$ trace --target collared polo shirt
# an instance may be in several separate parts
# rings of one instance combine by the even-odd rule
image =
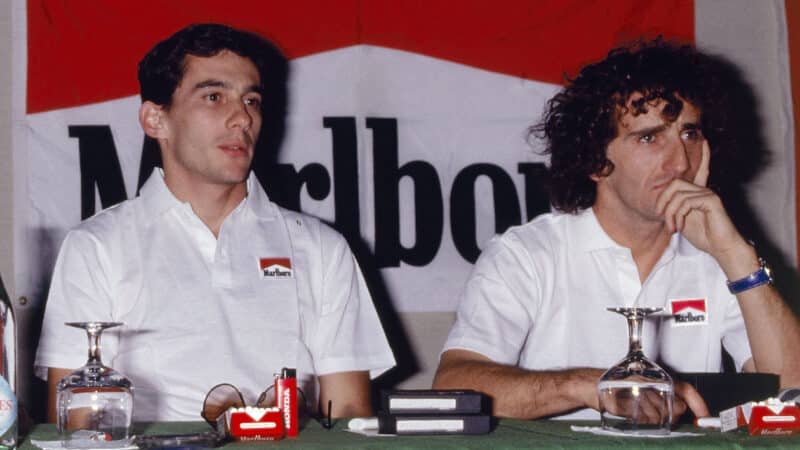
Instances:
[[[121,328],[106,331],[101,341],[103,361],[132,380],[135,390],[134,417],[138,420],[199,420],[204,395],[214,385],[225,382],[238,386],[250,403],[273,382],[273,375],[283,367],[297,367],[300,384],[306,388],[306,397],[315,398],[316,376],[345,371],[366,370],[374,377],[394,365],[394,359],[360,271],[343,237],[315,218],[285,210],[271,203],[253,175],[248,180],[248,197],[224,220],[217,238],[196,215],[189,204],[178,201],[167,187],[159,170],[142,187],[140,196],[99,213],[69,232],[62,245],[52,279],[36,361],[36,367],[77,368],[85,363],[87,348],[85,332],[64,326],[63,322],[96,320],[124,322]]]
[[[721,348],[724,344],[739,370],[751,355],[743,319],[736,298],[727,291],[724,274],[711,256],[695,248],[678,234],[673,236],[668,247],[643,284],[630,250],[616,243],[603,231],[591,208],[576,214],[545,214],[526,224],[512,228],[489,243],[477,262],[461,296],[456,320],[443,350],[458,348],[477,352],[497,362],[533,370],[555,370],[583,367],[608,368],[623,358],[629,349],[626,322],[621,315],[605,310],[615,306],[662,307],[668,315],[677,307],[680,317],[661,317],[644,321],[642,342],[645,355],[677,371],[717,372],[722,369]]]

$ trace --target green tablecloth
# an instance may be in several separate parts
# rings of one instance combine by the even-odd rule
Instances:
[[[528,421],[504,419],[500,421],[490,434],[475,436],[432,436],[368,437],[345,431],[346,421],[340,419],[330,431],[325,429],[315,422],[309,423],[297,439],[286,439],[274,442],[241,442],[228,444],[225,448],[262,448],[276,446],[283,448],[324,449],[516,449],[523,448],[576,449],[592,449],[683,448],[741,448],[800,449],[800,435],[790,436],[750,436],[744,431],[724,433],[687,426],[679,427],[677,431],[700,432],[704,436],[659,439],[610,437],[574,432],[570,430],[570,424],[587,425],[597,425],[597,422]],[[138,424],[136,433],[147,434],[187,433],[210,430],[207,424],[200,422],[171,422],[163,423]],[[54,425],[40,423],[22,442],[21,449],[37,449],[29,441],[56,439],[57,435]]]

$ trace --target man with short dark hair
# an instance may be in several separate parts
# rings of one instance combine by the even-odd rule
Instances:
[[[394,365],[394,360],[360,271],[344,239],[320,220],[278,207],[269,200],[250,169],[262,126],[265,76],[271,69],[266,56],[275,50],[260,37],[222,25],[206,24],[188,26],[155,46],[141,61],[139,69],[142,103],[138,118],[146,136],[159,142],[164,169],[155,171],[143,186],[139,197],[101,212],[73,229],[66,237],[56,262],[35,366],[46,369],[50,395],[50,419],[55,420],[54,404],[56,385],[65,374],[85,363],[85,336],[62,323],[88,320],[124,322],[119,333],[108,332],[103,339],[103,361],[131,379],[135,388],[135,420],[199,420],[204,395],[219,382],[236,385],[249,403],[273,383],[273,375],[283,367],[297,368],[298,380],[310,405],[331,403],[333,416],[370,416],[369,379]]]
[[[463,292],[456,321],[446,342],[434,384],[438,388],[471,388],[491,394],[496,415],[525,418],[560,415],[587,408],[598,410],[597,382],[601,374],[620,359],[627,347],[627,332],[622,317],[607,311],[608,307],[661,307],[671,317],[645,323],[643,338],[644,354],[678,372],[717,372],[722,370],[722,346],[730,353],[738,371],[779,373],[782,387],[800,385],[800,331],[797,320],[771,284],[770,274],[754,249],[737,231],[716,193],[706,187],[710,168],[731,149],[716,147],[729,132],[720,100],[723,96],[707,57],[688,46],[676,46],[659,40],[614,50],[602,61],[587,66],[550,101],[543,121],[531,130],[545,138],[550,159],[550,196],[557,213],[543,215],[492,240],[483,251]],[[703,400],[689,384],[677,383],[674,417],[690,408],[698,417],[709,414]],[[598,417],[596,412],[583,411],[570,417]],[[684,313],[688,303],[695,312]]]

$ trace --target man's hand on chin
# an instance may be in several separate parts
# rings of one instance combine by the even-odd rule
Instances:
[[[670,232],[679,232],[697,248],[710,254],[717,260],[724,259],[726,255],[736,252],[743,245],[747,245],[728,215],[719,196],[706,186],[710,170],[710,149],[707,141],[703,141],[701,162],[692,182],[680,179],[674,179],[659,196],[656,203],[656,212],[664,217],[664,222]]]

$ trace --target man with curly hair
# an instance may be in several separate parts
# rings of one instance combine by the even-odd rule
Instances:
[[[664,308],[665,316],[645,322],[642,342],[645,354],[677,372],[721,372],[723,347],[731,356],[738,371],[779,373],[782,387],[800,385],[800,331],[797,320],[773,286],[766,264],[733,224],[718,195],[706,186],[711,168],[727,143],[726,116],[720,101],[725,95],[714,75],[710,58],[689,46],[678,46],[659,39],[613,50],[603,61],[586,66],[549,103],[543,119],[531,132],[546,139],[546,153],[550,155],[550,197],[556,213],[545,214],[492,240],[482,253],[462,295],[456,321],[442,352],[434,388],[473,388],[491,395],[496,416],[534,418],[578,412],[570,418],[597,418],[598,401],[597,382],[603,371],[619,360],[628,342],[623,319],[606,308],[632,306]],[[698,416],[708,415],[707,405],[689,384],[676,383],[674,418],[689,408]],[[680,310],[690,304],[693,311]]]

